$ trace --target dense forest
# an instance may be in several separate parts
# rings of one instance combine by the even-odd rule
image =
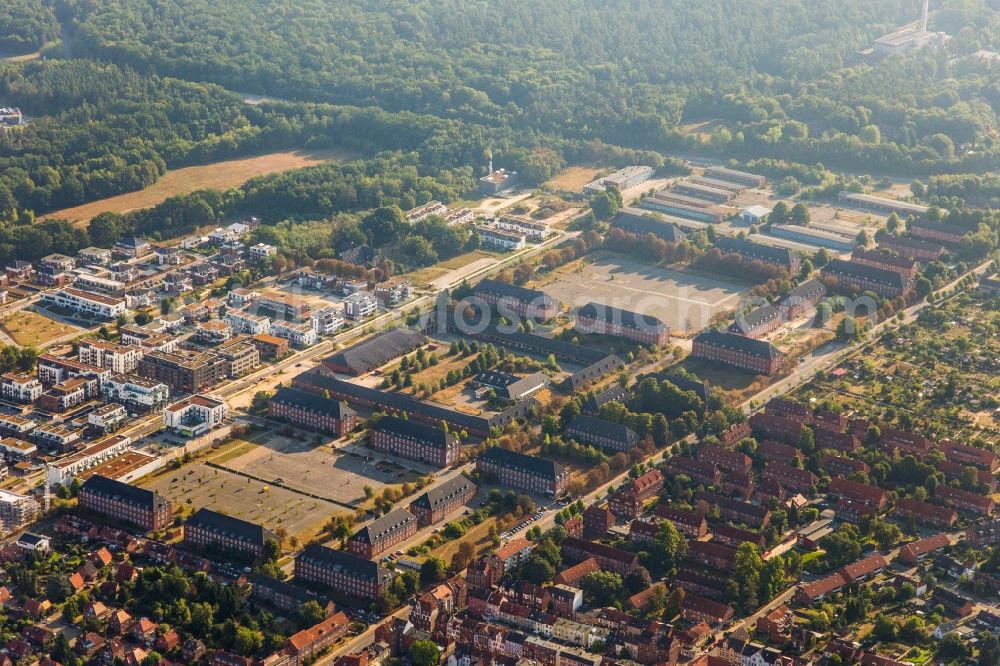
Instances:
[[[972,55],[980,48],[1000,49],[1000,0],[944,0],[935,4],[930,27],[954,35],[947,51],[927,49],[867,66],[854,66],[854,53],[878,36],[918,18],[917,0],[844,1],[832,13],[826,5],[795,0],[642,0],[619,6],[593,0],[493,3],[446,0],[440,2],[199,0],[16,0],[0,9],[0,33],[23,38],[22,51],[62,38],[66,44],[45,46],[43,61],[0,62],[0,105],[19,105],[30,119],[27,126],[0,134],[0,226],[0,256],[87,241],[106,245],[127,232],[167,238],[231,215],[252,212],[272,224],[285,220],[359,219],[372,209],[462,198],[482,173],[488,152],[530,186],[543,183],[568,164],[650,164],[669,174],[677,164],[663,156],[680,153],[733,158],[780,181],[781,194],[823,198],[865,182],[839,172],[941,177],[916,195],[950,209],[997,201],[995,183],[964,175],[992,170],[1000,160],[1000,65]],[[231,192],[200,192],[172,199],[152,209],[95,219],[86,235],[52,222],[32,244],[23,240],[34,215],[149,186],[170,168],[283,149],[345,147],[362,157],[350,164],[329,164],[258,178]],[[261,105],[245,104],[242,92],[275,98]]]
[[[43,4],[42,0],[5,0],[0,6],[0,53],[17,55],[32,52],[42,47],[47,42],[56,38],[60,30],[55,16],[50,9]]]

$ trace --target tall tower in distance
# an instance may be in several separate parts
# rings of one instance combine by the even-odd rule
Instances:
[[[924,0],[923,5],[923,9],[920,27],[920,32],[926,32],[928,25],[929,0]]]

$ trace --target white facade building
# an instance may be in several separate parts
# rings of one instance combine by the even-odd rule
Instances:
[[[270,334],[287,340],[292,344],[299,347],[307,347],[316,343],[318,339],[316,331],[312,322],[299,322],[276,321],[271,324]]]
[[[252,335],[271,333],[272,324],[271,320],[267,317],[260,315],[256,315],[243,311],[229,311],[226,315],[226,320],[232,327],[234,332],[239,333],[246,333]]]
[[[373,315],[377,312],[378,306],[378,300],[372,292],[364,291],[359,291],[351,294],[344,299],[344,311],[347,317],[356,320],[361,320]]]
[[[196,394],[168,406],[164,411],[164,425],[175,432],[190,437],[199,435],[223,423],[228,413],[228,406],[223,398],[202,394]]]
[[[342,311],[332,306],[326,306],[313,311],[310,315],[310,320],[317,335],[330,335],[335,333],[344,326],[345,320]]]
[[[42,303],[72,310],[81,313],[92,314],[105,319],[114,319],[127,312],[126,301],[122,299],[85,292],[69,287],[55,291],[42,294],[41,299]]]

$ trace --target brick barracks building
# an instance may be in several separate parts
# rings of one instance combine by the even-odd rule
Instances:
[[[806,281],[789,291],[779,304],[778,308],[785,319],[789,321],[798,318],[813,309],[826,295],[826,285],[814,278]]]
[[[845,290],[852,288],[862,292],[870,290],[880,296],[891,298],[904,294],[912,290],[914,286],[914,281],[896,270],[888,270],[858,263],[836,259],[829,262],[821,271],[821,276],[835,278],[840,289]]]
[[[884,252],[856,249],[851,255],[851,262],[885,270],[896,271],[911,279],[916,277],[918,267],[916,261],[911,257],[900,256]]]
[[[271,418],[285,420],[299,426],[315,430],[334,433],[338,437],[342,437],[354,430],[358,424],[357,414],[343,402],[288,387],[281,387],[268,402],[268,414]]]
[[[576,328],[586,334],[601,334],[624,338],[642,343],[662,346],[669,343],[669,327],[657,318],[593,302],[590,302],[581,308],[576,315]]]
[[[519,453],[492,446],[477,459],[477,470],[481,473],[491,474],[496,477],[501,486],[518,489],[530,493],[544,494],[557,497],[564,493],[569,480],[569,473],[558,463],[542,458]]]
[[[347,543],[349,551],[356,555],[370,559],[390,549],[397,544],[414,535],[417,530],[417,520],[410,512],[403,508],[396,508],[388,513],[371,521],[352,536]]]
[[[152,531],[162,529],[170,525],[172,520],[172,509],[169,501],[155,493],[95,474],[81,486],[79,493],[79,504],[81,508],[127,523],[133,524],[147,531]]]
[[[943,245],[909,237],[893,237],[889,236],[880,241],[878,248],[896,252],[902,256],[912,258],[926,262],[935,261],[947,252]]]
[[[707,331],[698,335],[693,342],[693,355],[762,374],[772,374],[778,370],[784,361],[784,354],[768,342],[754,339],[740,335],[715,331]]]
[[[307,546],[296,558],[294,565],[294,576],[297,581],[318,583],[352,597],[370,600],[376,600],[384,594],[391,579],[390,571],[372,561],[347,552],[334,550],[320,545],[315,544]]]
[[[474,296],[497,308],[502,308],[514,313],[521,317],[547,321],[557,316],[559,309],[559,302],[539,290],[534,290],[508,284],[490,279],[484,279],[477,284],[473,291]]]
[[[431,489],[416,498],[409,506],[409,510],[417,519],[421,526],[433,524],[445,519],[448,515],[459,509],[470,501],[475,495],[478,487],[463,475],[459,474],[450,480]]]
[[[776,266],[783,269],[792,275],[797,274],[801,266],[801,260],[797,254],[786,248],[780,248],[767,246],[742,239],[730,237],[720,237],[714,246],[724,254],[735,254],[739,256],[744,264],[757,262]]]
[[[441,468],[449,466],[458,461],[460,445],[455,435],[443,429],[392,416],[382,417],[369,431],[369,446],[376,450],[434,465]]]
[[[961,243],[965,236],[971,232],[971,230],[960,226],[918,220],[912,222],[907,225],[910,234],[918,238],[930,241],[935,241],[950,244],[956,244]]]
[[[190,546],[214,548],[224,552],[234,552],[250,555],[255,559],[262,557],[267,539],[278,541],[276,535],[260,525],[201,508],[184,523],[184,543]]]

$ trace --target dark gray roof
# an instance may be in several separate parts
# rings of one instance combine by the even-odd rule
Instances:
[[[638,444],[639,438],[637,434],[627,426],[595,417],[584,415],[578,415],[567,426],[566,432],[586,443],[595,443],[591,438],[597,437],[610,439],[633,446]]]
[[[662,376],[662,380],[670,382],[683,392],[690,391],[695,392],[702,401],[707,405],[710,393],[708,385],[704,380],[693,380],[677,374],[666,374]]]
[[[816,278],[812,278],[803,282],[789,291],[782,300],[781,304],[786,307],[803,301],[810,301],[817,297],[821,297],[826,294],[826,287],[821,281]]]
[[[587,398],[582,405],[582,409],[587,412],[592,412],[596,413],[603,405],[612,402],[620,402],[624,404],[627,400],[629,396],[628,390],[620,385],[616,383],[608,388]]]
[[[720,509],[741,513],[762,520],[769,510],[766,507],[743,502],[705,491],[696,491],[693,499],[695,503],[703,500],[711,506],[715,505],[720,507]]]
[[[427,343],[427,338],[418,332],[406,329],[396,328],[379,334],[370,339],[343,350],[325,359],[323,363],[332,368],[345,368],[356,375],[364,374],[384,364],[393,359],[415,350]]]
[[[770,304],[766,304],[751,311],[744,315],[737,317],[734,322],[729,328],[729,333],[746,334],[754,328],[772,320],[780,318],[780,314],[776,308]]]
[[[493,388],[499,397],[510,400],[516,400],[538,389],[538,387],[547,385],[549,381],[547,376],[543,373],[539,372],[523,377],[495,370],[488,370],[479,374],[474,378],[475,382],[487,387]]]
[[[340,551],[316,544],[311,544],[301,551],[296,558],[304,560],[328,569],[338,569],[348,576],[358,579],[371,581],[380,584],[388,583],[391,578],[391,573],[386,569],[375,562],[355,555],[345,551]]]
[[[342,261],[357,265],[361,265],[371,263],[378,263],[379,255],[378,251],[365,244],[360,245],[340,250],[339,254]]]
[[[710,330],[701,333],[694,340],[698,342],[720,348],[733,349],[763,358],[778,358],[782,353],[767,341],[755,339],[733,333]]]
[[[521,470],[534,476],[538,476],[552,481],[565,472],[563,466],[553,461],[543,458],[520,453],[495,446],[487,449],[477,460],[494,464],[505,468]]]
[[[721,251],[725,253],[735,253],[748,260],[755,260],[767,263],[779,264],[786,267],[791,266],[794,260],[794,255],[792,251],[786,248],[771,247],[738,238],[726,237],[719,237],[715,245]]]
[[[432,510],[437,506],[453,497],[460,496],[468,491],[469,487],[475,490],[476,486],[467,478],[464,475],[460,474],[445,482],[430,489],[416,498],[411,504],[418,507]]]
[[[270,400],[278,403],[287,404],[300,408],[323,414],[338,419],[342,419],[355,414],[354,410],[341,401],[335,400],[289,387],[280,387]]]
[[[660,333],[670,330],[664,323],[654,316],[638,313],[594,302],[589,302],[578,310],[578,315],[640,331]]]
[[[196,526],[224,536],[230,536],[262,546],[267,539],[278,540],[274,534],[260,525],[229,516],[203,508],[201,508],[186,521],[185,527]]]
[[[438,428],[410,420],[392,416],[386,416],[379,419],[372,429],[384,432],[389,432],[419,440],[426,444],[440,448],[446,448],[455,441],[455,436],[442,428]]]
[[[544,292],[515,285],[511,285],[492,279],[484,279],[475,286],[474,291],[476,295],[484,293],[494,295],[500,298],[509,298],[525,304],[531,304],[539,306],[558,307],[558,302]]]
[[[913,258],[876,250],[864,250],[856,249],[852,254],[852,259],[866,259],[909,270],[915,266],[916,262]]]
[[[85,481],[81,487],[82,491],[106,497],[115,498],[130,504],[152,509],[169,503],[166,499],[151,491],[140,488],[100,475],[94,475]]]
[[[351,537],[351,541],[357,541],[369,544],[373,544],[386,534],[406,524],[416,523],[416,518],[404,508],[399,507],[384,515],[371,521],[359,530]]]
[[[383,411],[407,412],[411,415],[419,415],[424,420],[437,422],[446,421],[452,426],[478,433],[488,433],[493,426],[501,427],[527,414],[535,402],[531,399],[525,400],[501,412],[488,417],[468,414],[422,401],[404,394],[378,390],[318,373],[313,370],[297,376],[294,381],[295,385],[319,393],[327,390],[345,395],[348,402],[355,402],[368,406],[374,406]]]
[[[941,233],[952,234],[963,236],[972,232],[973,230],[960,226],[949,224],[917,220],[909,223],[909,228],[911,231],[916,228],[922,228]]]
[[[900,289],[905,289],[909,284],[908,278],[894,270],[883,269],[838,259],[830,261],[822,270],[821,274],[836,277],[842,276],[857,279],[871,280]]]
[[[905,250],[909,249],[917,251],[924,251],[939,254],[945,252],[945,248],[942,244],[927,241],[907,236],[901,237],[888,237],[882,240],[880,244],[902,253],[905,255]]]
[[[313,592],[284,581],[258,573],[250,573],[248,578],[253,590],[262,589],[271,590],[275,595],[286,596],[295,599],[301,604],[311,601],[316,601],[322,608],[333,602],[328,599]]]
[[[611,222],[611,226],[627,233],[638,235],[652,234],[667,242],[678,243],[686,238],[684,232],[676,225],[656,219],[650,215],[639,214],[622,210]]]

